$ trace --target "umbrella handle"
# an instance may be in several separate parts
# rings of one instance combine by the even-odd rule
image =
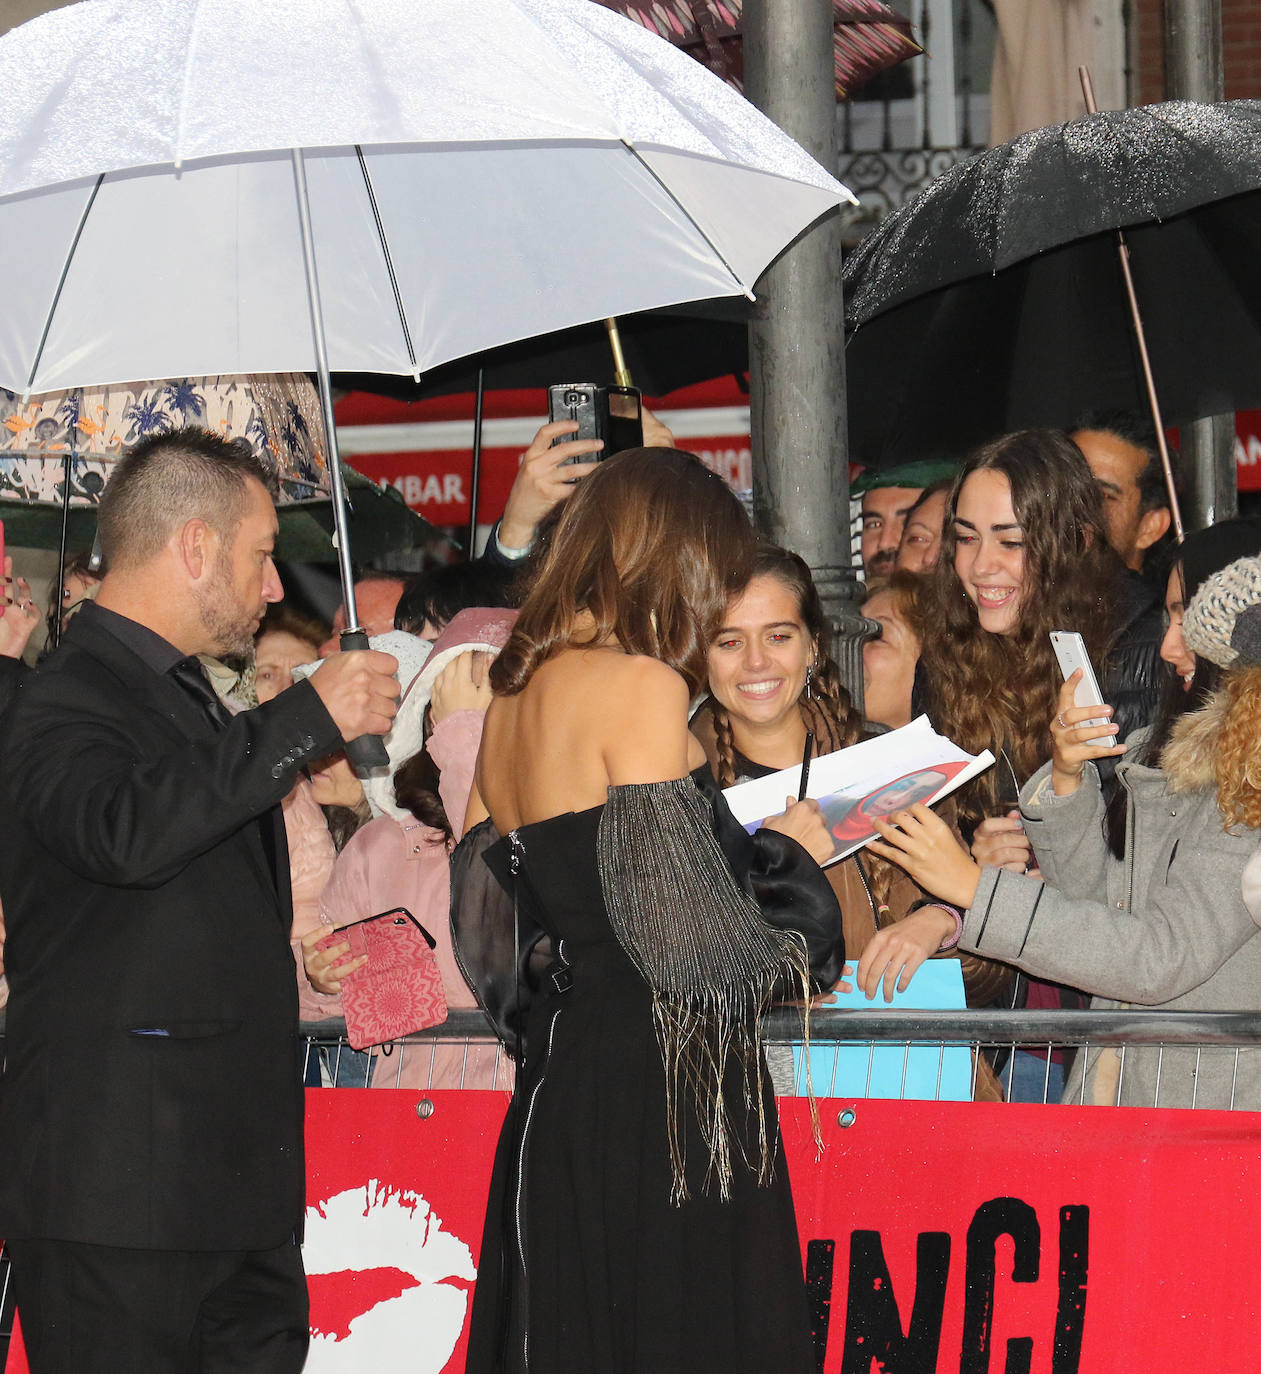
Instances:
[[[358,772],[389,766],[390,761],[384,740],[381,736],[366,734],[345,743],[346,756]],[[366,630],[356,628],[344,631],[340,637],[340,651],[345,652],[371,649]]]
[[[1181,545],[1185,537],[1179,498],[1164,428],[1164,423],[1153,375],[1142,316],[1130,266],[1130,256],[1124,233],[1118,228],[1116,235],[1118,254],[1136,344],[1138,351],[1164,477],[1176,544]],[[1097,113],[1097,106],[1089,70],[1081,65],[1078,72],[1088,115]]]
[[[613,354],[615,374],[615,381],[618,386],[629,387],[633,386],[631,375],[625,361],[619,327],[616,317],[610,317],[603,320]]]

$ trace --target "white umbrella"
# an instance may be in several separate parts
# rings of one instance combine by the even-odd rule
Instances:
[[[745,293],[785,244],[850,194],[783,133],[711,73],[639,25],[583,0],[89,0],[38,18],[0,39],[0,237],[8,270],[0,330],[0,383],[25,393],[159,376],[317,370],[333,439],[327,372],[332,370],[413,373],[491,346],[603,317],[713,296]],[[340,563],[348,622],[355,625],[349,549],[341,537]],[[330,441],[335,511],[340,515],[339,467]]]
[[[586,0],[93,0],[39,17],[0,39],[0,236],[9,270],[0,328],[0,384],[35,392],[154,376],[317,370],[292,149],[302,152],[329,363],[334,370],[415,373],[474,351],[610,315],[751,290],[758,275],[785,244],[849,193],[779,130],[713,75],[641,27]]]

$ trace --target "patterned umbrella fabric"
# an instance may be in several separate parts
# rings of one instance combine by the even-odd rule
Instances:
[[[599,0],[605,7],[624,14],[684,50],[737,89],[743,91],[742,17],[743,0]],[[914,37],[912,22],[879,0],[834,0],[834,37],[836,92],[838,101],[848,99],[858,88],[884,71],[924,51]]]
[[[67,455],[70,459],[71,544],[89,546],[95,524],[94,510],[116,461],[125,450],[147,437],[194,425],[245,443],[277,475],[281,526],[280,549],[285,557],[310,561],[332,561],[330,491],[323,418],[314,385],[304,373],[154,380],[33,395],[25,402],[15,393],[0,387],[0,515],[11,543],[31,547],[58,547]],[[368,539],[363,556],[422,543],[431,528],[391,491],[384,493],[355,473],[351,502]]]
[[[0,388],[0,501],[61,502],[64,456],[73,454],[71,505],[95,505],[115,460],[125,450],[147,437],[195,425],[248,443],[255,455],[277,471],[282,504],[328,495],[328,482],[322,419],[313,385],[303,373],[271,376],[219,376],[150,381],[32,395],[25,403],[16,393]]]

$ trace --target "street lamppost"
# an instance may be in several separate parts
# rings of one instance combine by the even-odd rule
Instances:
[[[837,630],[836,658],[857,706],[862,704],[861,646],[871,625],[858,614],[860,590],[850,548],[849,496],[840,221],[836,211],[787,249],[762,277],[749,337],[750,397],[755,519],[762,534],[800,553],[812,569],[826,611]],[[833,173],[838,166],[832,0],[747,0],[743,11],[746,93],[757,106]]]

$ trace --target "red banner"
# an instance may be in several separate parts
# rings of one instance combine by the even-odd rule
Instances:
[[[362,474],[397,487],[408,504],[436,525],[461,526],[468,524],[471,492],[474,397],[466,395],[440,396],[412,403],[350,391],[336,405],[339,440],[344,457]],[[731,377],[678,390],[665,402],[652,402],[660,419],[673,429],[680,446],[696,454],[739,491],[752,485],[747,399]],[[490,525],[501,516],[522,455],[548,411],[545,389],[485,393],[484,436],[478,487],[479,524]]]
[[[1252,491],[1261,490],[1261,411],[1250,410],[1236,412],[1235,456],[1238,476],[1238,486],[1241,491]]]
[[[1261,1200],[1253,1173],[1261,1144],[1261,1114],[889,1101],[820,1101],[826,1149],[816,1161],[803,1102],[781,1103],[809,1293],[826,1374],[1129,1374],[1149,1370],[1247,1370],[1261,1367],[1261,1303],[1254,1269]],[[308,1095],[308,1210],[305,1254],[311,1289],[313,1339],[305,1374],[394,1374],[461,1370],[486,1192],[504,1093],[312,1091]],[[26,1370],[16,1345],[8,1369]]]

